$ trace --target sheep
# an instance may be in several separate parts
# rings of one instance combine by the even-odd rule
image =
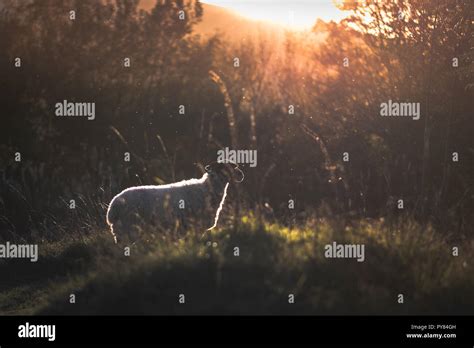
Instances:
[[[205,172],[201,178],[185,180],[167,185],[151,185],[131,187],[124,190],[112,199],[108,208],[106,219],[115,242],[130,241],[136,241],[139,237],[139,232],[148,227],[157,228],[170,231],[178,228],[185,229],[191,227],[210,230],[216,227],[227,193],[230,181],[243,182],[244,175],[238,166],[215,162],[205,167]],[[240,174],[240,180],[234,180],[234,171]]]

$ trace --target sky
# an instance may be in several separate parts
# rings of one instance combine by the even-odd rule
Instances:
[[[307,29],[312,27],[318,18],[327,21],[333,20],[338,21],[344,17],[345,13],[337,8],[332,0],[200,0],[204,3],[220,6],[234,11],[242,16],[256,20],[269,21],[277,24],[296,29]]]

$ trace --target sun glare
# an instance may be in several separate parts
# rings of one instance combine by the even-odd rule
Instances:
[[[226,8],[234,11],[242,16],[255,20],[271,22],[291,29],[302,30],[311,28],[315,23],[317,19],[321,19],[325,21],[339,21],[345,17],[345,13],[336,7],[333,0],[201,0],[201,2]]]

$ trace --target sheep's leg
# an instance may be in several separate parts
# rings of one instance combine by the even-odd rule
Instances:
[[[115,245],[116,244],[118,243],[117,238],[117,228],[113,226],[115,225],[110,225],[110,232],[114,240]]]
[[[141,230],[140,225],[140,220],[138,216],[134,215],[127,217],[126,222],[120,221],[114,223],[111,227],[111,232],[114,237],[115,243],[123,245],[131,244],[139,239]]]
[[[125,227],[126,229],[125,231],[129,241],[131,243],[133,243],[140,239],[141,226],[143,221],[138,213],[134,213],[136,214],[131,215]]]
[[[111,233],[113,236],[114,240],[116,244],[123,244],[126,239],[128,238],[127,233],[123,226],[122,222],[118,221],[111,226]]]

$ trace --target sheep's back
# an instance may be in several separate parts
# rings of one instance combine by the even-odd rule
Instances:
[[[202,219],[206,220],[206,224],[211,221],[212,209],[210,209],[209,198],[206,192],[206,187],[202,185],[186,185],[173,187],[165,186],[142,186],[130,188],[123,191],[112,200],[107,220],[112,224],[120,220],[126,220],[126,222],[167,225],[173,225],[177,219],[182,220]]]

